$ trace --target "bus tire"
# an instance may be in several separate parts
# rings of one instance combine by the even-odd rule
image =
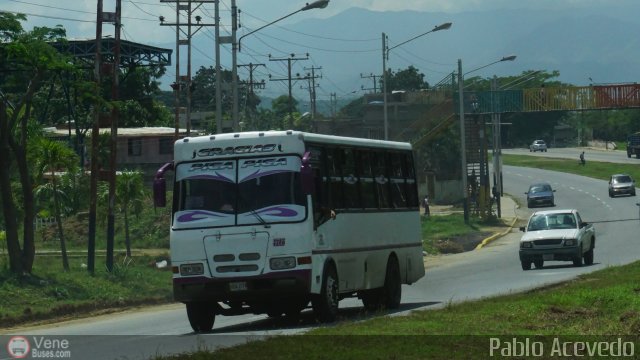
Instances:
[[[201,332],[207,332],[212,330],[215,319],[215,314],[214,307],[210,303],[204,302],[188,302],[184,305],[186,305],[187,314],[189,322],[194,332],[198,333]]]
[[[320,294],[313,295],[312,300],[312,308],[317,318],[322,322],[331,322],[335,320],[337,316],[339,299],[338,294],[338,277],[334,264],[327,264],[323,272],[322,286]]]
[[[400,306],[402,290],[401,285],[401,276],[398,261],[395,256],[390,256],[387,266],[384,286],[383,289],[383,300],[384,306],[388,309],[396,309]]]

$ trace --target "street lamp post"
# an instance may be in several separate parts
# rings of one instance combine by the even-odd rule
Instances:
[[[387,45],[387,36],[383,31],[382,36],[382,54],[383,76],[383,105],[384,127],[384,139],[389,140],[388,112],[387,95],[387,79],[386,62],[388,58],[389,51],[416,39],[426,35],[430,33],[442,30],[446,30],[450,28],[453,23],[449,22],[436,26],[431,30],[413,37],[407,40],[392,47],[388,48]]]
[[[508,55],[510,56],[505,56],[498,60],[471,70],[463,74],[462,71],[462,63],[460,59],[458,61],[458,81],[459,103],[460,138],[461,142],[461,170],[463,197],[464,219],[467,224],[469,219],[468,209],[469,207],[467,194],[468,190],[467,179],[466,148],[465,122],[464,101],[463,90],[464,92],[464,76],[472,72],[482,69],[499,62],[508,61],[512,61],[516,59],[516,55]],[[493,116],[493,122],[494,130],[497,125],[495,123],[499,117]],[[481,169],[480,177],[484,177],[484,170]],[[492,102],[491,107],[492,111],[494,111],[494,105]],[[500,151],[498,151],[498,162],[499,158]],[[500,191],[501,187],[497,187],[498,191]],[[495,140],[495,129],[494,131],[494,142]],[[481,192],[486,191],[486,189],[482,189]],[[483,178],[480,179],[484,182]]]
[[[326,8],[331,0],[318,0],[311,3],[308,3],[303,7],[293,12],[279,18],[258,28],[243,35],[238,39],[237,44],[237,51],[241,53],[241,42],[243,38],[254,33],[259,31],[271,25],[289,17],[303,11]],[[233,114],[234,124],[238,122],[239,111],[238,110],[238,105],[239,101],[238,96],[237,75],[235,75],[236,66],[234,64],[234,75],[232,81],[233,110]],[[235,45],[232,50],[234,58],[236,53]],[[217,95],[220,92],[216,92]]]

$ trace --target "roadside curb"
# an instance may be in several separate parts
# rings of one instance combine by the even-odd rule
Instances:
[[[481,243],[476,246],[475,250],[478,250],[482,248],[491,242],[507,234],[512,231],[513,227],[517,221],[519,217],[515,216],[508,229],[502,232],[496,233],[484,239]]]

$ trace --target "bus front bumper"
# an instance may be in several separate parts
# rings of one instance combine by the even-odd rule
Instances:
[[[228,301],[233,302],[263,302],[289,298],[293,296],[307,296],[310,291],[311,269],[277,272],[264,275],[250,277],[222,278],[210,278],[201,276],[193,277],[182,277],[173,279],[173,291],[175,300],[181,302],[203,301],[210,302]]]

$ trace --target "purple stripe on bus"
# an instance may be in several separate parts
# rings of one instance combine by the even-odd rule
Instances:
[[[224,216],[215,214],[210,212],[197,210],[199,211],[193,211],[180,215],[177,219],[178,222],[189,222],[196,221],[209,218],[222,218],[226,216]]]
[[[242,179],[241,182],[247,181],[256,178],[264,176],[269,175],[286,172],[290,172],[290,170],[274,170],[270,171],[260,172],[260,170],[257,170],[257,171]]]
[[[271,216],[288,217],[294,217],[298,215],[298,212],[294,210],[288,208],[277,206],[275,207],[268,208],[260,211],[257,213]]]
[[[218,180],[228,182],[233,182],[233,180],[222,175],[216,172],[216,175],[207,175],[203,174],[194,176],[191,176],[184,179],[205,179]]]

